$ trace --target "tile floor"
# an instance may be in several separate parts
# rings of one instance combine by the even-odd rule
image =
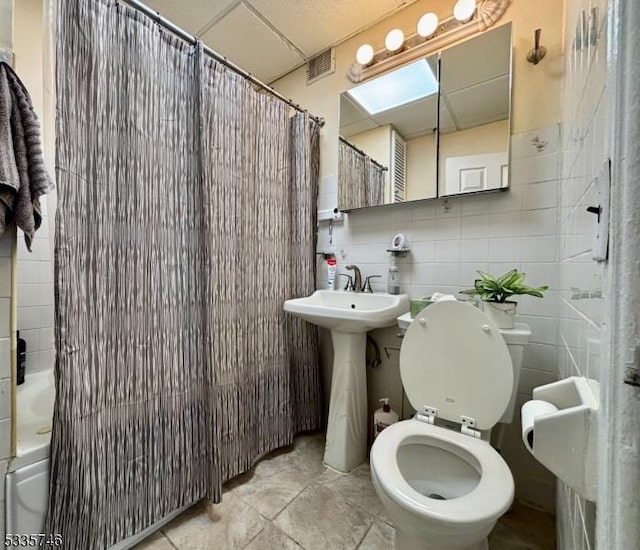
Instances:
[[[367,550],[389,550],[393,548],[394,529],[371,484],[368,464],[364,463],[347,475],[341,475],[325,468],[322,464],[324,433],[315,433],[298,436],[293,445],[273,453],[258,463],[251,471],[232,480],[225,485],[222,502],[218,504],[200,503],[189,509],[150,538],[136,546],[135,550]],[[490,538],[490,550],[552,550],[554,546],[554,516],[518,504],[498,522]]]

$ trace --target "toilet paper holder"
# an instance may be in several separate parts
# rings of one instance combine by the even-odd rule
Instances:
[[[571,377],[547,385],[538,387],[533,390],[534,401],[525,403],[522,409],[522,433],[524,445],[534,457],[555,475],[587,500],[596,501],[598,480],[597,437],[599,402],[599,383],[591,379],[580,377]]]

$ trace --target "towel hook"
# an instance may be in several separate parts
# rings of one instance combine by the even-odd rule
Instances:
[[[541,28],[535,29],[534,40],[534,49],[530,50],[527,56],[527,60],[535,65],[536,65],[545,57],[546,53],[546,48],[540,45]]]

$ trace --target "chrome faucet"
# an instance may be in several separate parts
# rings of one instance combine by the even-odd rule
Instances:
[[[360,269],[355,265],[351,264],[346,266],[346,270],[354,270],[354,277],[353,281],[352,288],[354,292],[362,292],[362,277]]]
[[[376,278],[381,278],[381,276],[379,275],[373,275],[366,277],[366,278],[362,288],[362,291],[366,293],[373,293],[373,290],[370,283],[371,279]]]

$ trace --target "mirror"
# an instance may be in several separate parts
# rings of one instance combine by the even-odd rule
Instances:
[[[438,196],[444,196],[483,191],[508,187],[508,176],[510,129],[511,65],[511,24],[507,24],[440,53],[440,82]]]
[[[355,192],[348,193],[347,190],[364,186],[351,169],[353,163],[343,162],[349,154],[343,153],[345,149],[358,150],[361,158],[366,155],[385,168],[383,190],[380,194],[380,203],[366,205],[388,204],[436,197],[437,146],[438,56],[434,55],[426,59],[421,59],[359,85],[340,95],[340,118],[339,209],[346,210],[357,208],[354,198]]]
[[[508,184],[508,167],[510,132],[511,61],[511,23],[428,57],[415,61],[360,84],[341,94],[339,128],[339,186],[338,206],[343,212],[359,208],[506,188]]]

